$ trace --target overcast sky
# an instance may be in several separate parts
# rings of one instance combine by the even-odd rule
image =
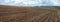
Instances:
[[[4,4],[5,5],[14,5],[25,6],[60,6],[60,1],[59,3],[60,0],[0,0],[0,5]]]

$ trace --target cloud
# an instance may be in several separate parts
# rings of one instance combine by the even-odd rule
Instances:
[[[27,6],[25,5],[30,6],[52,6],[50,5],[56,6],[60,6],[60,2],[59,2],[56,0],[2,0],[4,1],[0,0],[0,4],[6,4],[11,5],[15,5],[24,6],[22,5]]]
[[[57,0],[50,0],[54,7],[55,6],[60,6],[60,2]]]

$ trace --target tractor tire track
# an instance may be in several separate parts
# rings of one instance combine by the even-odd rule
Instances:
[[[39,22],[44,21],[48,18],[49,15],[48,14],[50,13],[48,13],[44,15],[35,22]]]
[[[51,14],[50,12],[47,17],[49,17],[42,21],[43,22],[50,22]]]
[[[31,19],[30,20],[32,21],[27,20],[28,22],[35,22],[41,18],[43,18],[47,15],[44,15],[49,13],[51,12],[47,12],[45,13],[44,13],[38,16],[36,16]],[[33,20],[34,20],[35,21],[33,21]]]
[[[46,21],[49,17],[50,19],[50,15],[47,14],[47,17],[43,18],[44,19],[40,22],[45,22],[45,19]]]
[[[59,20],[60,20],[58,15],[57,12],[58,11],[53,12],[55,13],[54,16],[55,14],[56,22],[60,22]]]

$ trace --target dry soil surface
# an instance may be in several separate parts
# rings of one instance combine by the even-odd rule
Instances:
[[[36,8],[24,7],[18,7],[14,6],[16,7],[8,6],[0,6],[0,22],[60,22],[60,19],[58,15],[60,15],[56,13],[58,12],[55,10],[46,9]]]

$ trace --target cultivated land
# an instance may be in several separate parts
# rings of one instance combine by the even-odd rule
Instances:
[[[37,8],[26,7],[22,7],[12,6],[0,6],[0,22],[60,22],[60,17],[59,19],[60,15],[60,11],[58,10],[45,9]]]

